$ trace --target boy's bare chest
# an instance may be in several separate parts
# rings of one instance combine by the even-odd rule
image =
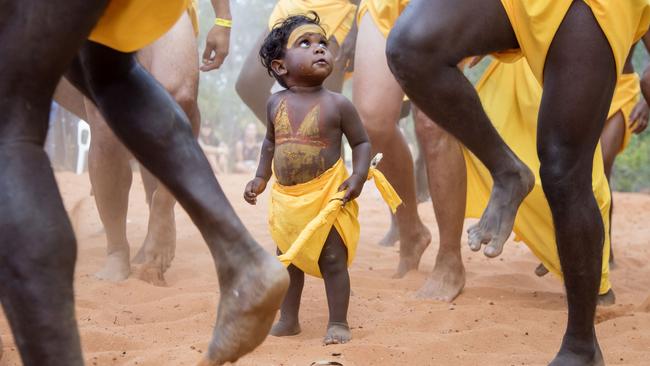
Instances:
[[[296,105],[289,102],[285,99],[281,101],[276,113],[274,120],[276,146],[287,143],[294,143],[318,146],[322,148],[326,147],[333,138],[336,138],[337,131],[340,131],[340,123],[331,112],[325,103],[319,101],[310,103],[303,103]]]

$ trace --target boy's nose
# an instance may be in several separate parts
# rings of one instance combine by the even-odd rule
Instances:
[[[317,45],[314,51],[314,53],[318,54],[319,53],[323,54],[325,53],[325,49],[324,46],[323,46],[319,44],[320,45]]]

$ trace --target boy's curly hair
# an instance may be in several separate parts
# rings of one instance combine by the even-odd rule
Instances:
[[[320,19],[316,12],[311,11],[304,15],[294,15],[280,21],[275,24],[269,34],[265,39],[260,49],[259,54],[262,64],[266,68],[269,75],[274,77],[282,87],[287,87],[283,80],[273,71],[271,65],[273,60],[283,59],[285,55],[288,39],[292,31],[298,27],[305,24],[314,24],[320,26]]]

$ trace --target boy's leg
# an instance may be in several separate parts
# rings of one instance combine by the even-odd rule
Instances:
[[[382,152],[383,158],[379,168],[393,185],[404,202],[397,208],[396,217],[399,229],[400,247],[400,260],[395,277],[401,279],[409,270],[417,270],[422,254],[431,241],[431,235],[420,219],[417,208],[412,158],[408,145],[398,126],[398,122],[403,100],[404,93],[388,68],[385,54],[386,40],[373,21],[369,14],[365,14],[359,25],[359,29],[355,60],[355,80],[353,86],[353,100],[371,140],[373,153]]]
[[[290,265],[287,269],[288,269],[290,280],[289,288],[282,303],[280,313],[280,320],[271,328],[270,335],[279,336],[289,336],[299,334],[301,330],[299,322],[299,311],[302,291],[304,286],[304,273],[294,265]],[[278,255],[281,254],[278,250]]]
[[[418,109],[414,108],[414,117],[417,136],[427,169],[429,188],[439,232],[439,247],[434,268],[417,295],[418,297],[450,302],[461,292],[465,284],[465,271],[462,260],[460,244],[465,215],[467,184],[465,161],[459,143],[448,133],[432,121]]]
[[[516,37],[500,0],[459,0],[451,2],[444,0],[413,0],[402,13],[388,39],[387,54],[391,69],[406,92],[425,114],[454,136],[477,156],[491,172],[494,183],[489,203],[478,224],[470,229],[469,243],[472,250],[479,250],[483,244],[487,244],[483,253],[490,257],[499,256],[505,242],[511,233],[516,213],[521,202],[533,187],[534,177],[528,168],[515,155],[502,140],[483,109],[476,91],[456,65],[464,58],[518,47]]]
[[[319,267],[323,276],[326,290],[329,312],[329,320],[326,335],[324,339],[324,344],[336,344],[348,342],[351,338],[351,334],[347,320],[347,316],[350,294],[350,280],[347,265],[347,260],[348,256],[347,249],[336,229],[332,227],[320,256],[319,261]]]
[[[243,225],[228,202],[194,136],[186,116],[162,86],[138,64],[134,54],[125,54],[93,42],[87,42],[67,75],[80,89],[91,96],[115,133],[140,162],[170,190],[186,210],[208,244],[214,259],[219,279],[221,297],[213,339],[203,364],[210,365],[233,361],[251,351],[265,339],[288,286],[288,277],[286,271],[275,257],[263,250],[253,239]]]
[[[610,106],[616,81],[616,70],[611,48],[589,7],[581,1],[575,1],[569,9],[551,44],[545,64],[544,89],[540,108],[538,134],[538,152],[541,164],[540,172],[543,188],[552,212],[559,255],[567,293],[568,313],[568,323],[560,351],[551,365],[599,365],[603,362],[594,327],[594,317],[601,275],[604,229],[600,210],[593,194],[592,182],[593,156]]]
[[[23,364],[27,366],[82,366],[83,360],[75,317],[73,285],[76,245],[73,232],[56,185],[55,179],[43,146],[47,131],[50,106],[58,80],[103,11],[107,1],[71,0],[53,0],[45,2],[37,0],[0,1],[0,71],[0,108],[3,112],[0,124],[0,229],[0,300],[10,324]],[[27,20],[37,26],[25,26]]]

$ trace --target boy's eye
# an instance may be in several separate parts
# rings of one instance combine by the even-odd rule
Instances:
[[[324,48],[327,48],[328,46],[328,42],[326,40],[322,40],[318,43]]]
[[[310,43],[309,40],[305,40],[307,39],[300,41],[299,46],[303,48],[308,48],[310,47]]]

